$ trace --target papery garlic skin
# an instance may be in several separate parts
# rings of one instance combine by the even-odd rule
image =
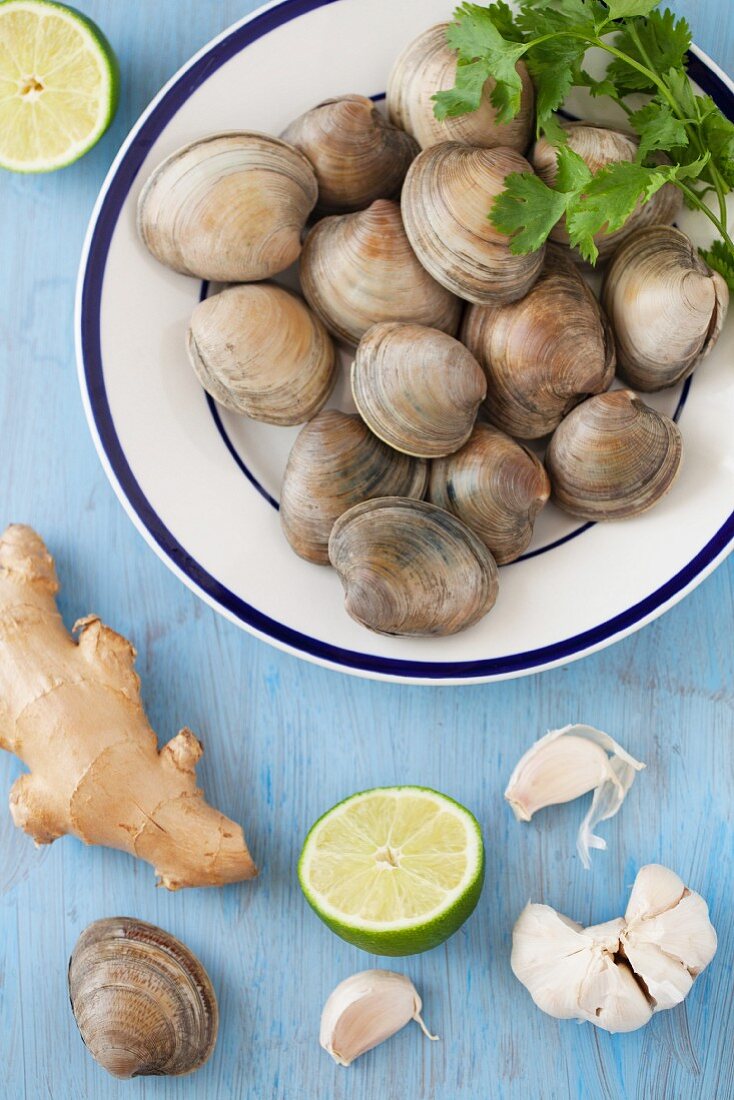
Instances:
[[[329,996],[322,1012],[320,1032],[320,1044],[340,1066],[348,1066],[358,1057],[388,1039],[412,1020],[417,1021],[426,1036],[433,1040],[438,1038],[429,1033],[421,1017],[422,1002],[412,982],[404,975],[385,970],[371,969],[354,975],[340,983]]]
[[[717,948],[717,936],[709,917],[707,904],[701,896],[688,888],[674,872],[660,865],[652,864],[641,868],[635,881],[625,916],[626,926],[621,937],[621,948],[633,969],[645,983],[655,1011],[671,1008],[684,999],[695,979],[713,958]]]
[[[630,755],[606,733],[586,725],[570,725],[550,732],[536,742],[522,757],[511,775],[504,797],[510,804],[518,821],[530,821],[536,810],[570,801],[593,790],[594,796],[590,809],[580,827],[577,839],[577,850],[585,868],[590,868],[589,849],[606,849],[606,842],[592,832],[596,824],[617,814],[637,772],[646,766]]]
[[[637,875],[625,917],[585,928],[545,905],[528,903],[514,926],[511,965],[516,977],[525,985],[538,1007],[554,1017],[586,1020],[610,1032],[633,1031],[648,1022],[654,1012],[669,1008],[683,1000],[698,973],[707,965],[716,951],[716,937],[704,898],[687,888],[681,879],[668,869],[658,865],[646,865]]]

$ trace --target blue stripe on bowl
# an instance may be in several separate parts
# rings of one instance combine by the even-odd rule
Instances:
[[[431,681],[492,678],[533,671],[553,663],[579,656],[637,625],[671,601],[700,577],[734,542],[734,513],[685,568],[639,603],[595,628],[545,647],[491,659],[457,662],[416,661],[384,658],[331,645],[290,628],[264,614],[231,592],[197,562],[168,529],[144,494],[129,465],[117,435],[105,388],[100,329],[101,297],[110,243],[123,206],[149,149],[193,91],[215,71],[251,43],[288,22],[336,0],[287,0],[234,29],[184,69],[133,131],[124,152],[107,181],[80,275],[79,341],[81,368],[91,413],[100,446],[118,486],[141,525],[160,548],[161,552],[196,588],[246,626],[303,655],[352,671],[387,677]],[[734,93],[700,58],[690,55],[690,74],[730,119],[734,117]]]

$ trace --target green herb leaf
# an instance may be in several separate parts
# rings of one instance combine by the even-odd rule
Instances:
[[[611,19],[615,19],[650,15],[659,4],[660,0],[607,0],[607,5]]]
[[[476,4],[464,3],[455,12],[455,21],[448,27],[447,40],[450,47],[457,50],[459,57],[455,88],[434,95],[436,117],[441,120],[476,110],[480,103],[484,84],[491,75],[495,82],[490,98],[500,122],[508,122],[517,114],[521,103],[522,81],[516,70],[516,63],[527,48],[523,42],[509,41],[504,38],[493,21],[491,10]]]
[[[585,187],[584,192],[573,197],[568,203],[567,222],[571,244],[578,247],[584,259],[594,264],[598,256],[598,250],[593,239],[596,234],[613,232],[622,227],[637,207],[638,202],[647,202],[666,182],[698,175],[709,157],[705,157],[688,165],[664,165],[652,168],[629,162],[620,162],[611,164],[599,171]]]
[[[652,11],[648,18],[635,20],[614,39],[614,46],[642,65],[661,74],[674,70],[688,83],[685,73],[686,55],[692,41],[690,27],[684,18],[678,19],[668,8],[663,11]],[[621,94],[638,91],[656,91],[654,83],[643,73],[616,57],[609,67],[607,75],[614,83]]]
[[[534,251],[541,247],[551,230],[566,211],[567,196],[550,188],[537,176],[531,173],[511,173],[505,180],[506,189],[494,201],[490,215],[491,222],[498,230],[511,238],[510,249],[515,254],[522,254]]]
[[[562,146],[556,151],[557,169],[555,184],[555,189],[563,193],[580,192],[586,187],[593,177],[592,173],[583,158],[568,146]]]
[[[700,255],[709,266],[723,276],[730,290],[734,292],[734,252],[721,240],[715,240],[712,244],[710,249],[699,249]]]
[[[689,143],[684,123],[674,115],[669,105],[656,96],[648,104],[632,114],[629,118],[630,123],[640,138],[638,161],[642,163],[650,152],[657,150],[671,150],[677,147],[684,147]]]
[[[714,102],[707,97],[704,101],[704,107],[710,104],[713,109],[704,115],[702,120],[703,144],[711,152],[711,160],[718,170],[729,188],[734,187],[734,124],[718,111]]]
[[[508,40],[519,41],[523,40],[522,33],[515,23],[515,17],[514,13],[505,0],[496,0],[490,9],[492,21],[502,37]]]

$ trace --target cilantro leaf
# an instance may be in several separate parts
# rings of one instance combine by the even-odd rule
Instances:
[[[616,20],[616,19],[640,16],[649,16],[657,6],[660,0],[606,0],[610,18]]]
[[[703,103],[707,106],[706,99],[714,108],[702,118],[703,144],[711,153],[711,160],[718,170],[729,188],[734,188],[734,124],[719,111],[713,103],[707,96]]]
[[[490,220],[497,229],[511,238],[510,250],[514,255],[535,251],[541,247],[553,227],[565,212],[568,196],[548,187],[539,177],[532,173],[512,173],[505,178],[505,191],[495,198],[490,214]]]
[[[657,150],[671,150],[677,147],[684,147],[689,143],[684,123],[674,115],[669,105],[656,96],[649,103],[632,114],[629,118],[630,123],[640,138],[637,160],[642,163],[650,152]]]
[[[614,42],[615,47],[646,67],[651,68],[662,74],[668,73],[672,68],[685,79],[686,55],[692,41],[690,28],[685,18],[677,19],[668,8],[662,12],[653,10],[646,19],[637,19],[619,33]],[[607,76],[615,83],[619,94],[641,91],[655,92],[656,88],[647,77],[621,59],[615,59],[608,68]],[[644,55],[638,46],[636,39],[638,39]]]
[[[503,0],[495,0],[491,8],[491,15],[493,23],[503,37],[508,40],[523,41],[522,33],[515,23],[514,13],[508,4]]]
[[[572,29],[577,32],[581,31],[593,36],[609,20],[609,14],[605,6],[597,0],[525,0],[520,6],[517,24],[530,38],[564,29]]]
[[[605,77],[601,79],[597,79],[593,77],[583,68],[579,67],[574,77],[574,85],[588,88],[590,95],[595,98],[605,96],[613,98],[617,98],[617,89],[613,81]]]
[[[723,276],[730,290],[734,292],[734,253],[722,240],[716,239],[709,249],[699,249],[700,255],[709,266]]]
[[[433,95],[435,116],[441,120],[476,110],[480,103],[484,84],[491,75],[495,82],[490,98],[500,122],[508,122],[518,113],[521,101],[522,82],[515,65],[527,48],[523,42],[509,41],[504,38],[493,21],[490,8],[471,3],[464,3],[456,10],[454,20],[447,30],[447,44],[459,53],[455,88]]]
[[[554,185],[557,190],[565,193],[582,191],[592,178],[592,172],[582,157],[568,146],[562,146],[556,150],[557,171]]]
[[[698,175],[707,160],[707,156],[687,165],[663,165],[652,168],[630,162],[618,162],[601,169],[585,187],[583,194],[576,194],[568,203],[567,222],[571,244],[578,247],[584,259],[594,264],[599,252],[593,239],[596,234],[612,232],[622,227],[637,207],[638,202],[647,202],[666,182]]]

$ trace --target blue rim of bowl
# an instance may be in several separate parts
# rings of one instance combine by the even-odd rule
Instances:
[[[303,634],[266,615],[230,591],[189,554],[163,522],[143,492],[130,467],[116,431],[105,388],[100,326],[102,290],[109,248],[124,203],[149,150],[186,100],[211,74],[253,42],[290,21],[337,0],[283,0],[231,28],[202,51],[177,74],[133,130],[111,170],[92,220],[80,271],[77,321],[80,374],[87,402],[88,415],[101,456],[133,518],[166,560],[204,597],[243,626],[293,653],[345,671],[379,678],[420,682],[496,680],[541,670],[577,658],[605,645],[660,613],[709,572],[734,541],[734,513],[685,567],[640,602],[596,627],[543,647],[500,657],[456,662],[435,662],[388,658],[342,648]],[[729,118],[734,119],[734,93],[701,57],[689,54],[689,74]]]

